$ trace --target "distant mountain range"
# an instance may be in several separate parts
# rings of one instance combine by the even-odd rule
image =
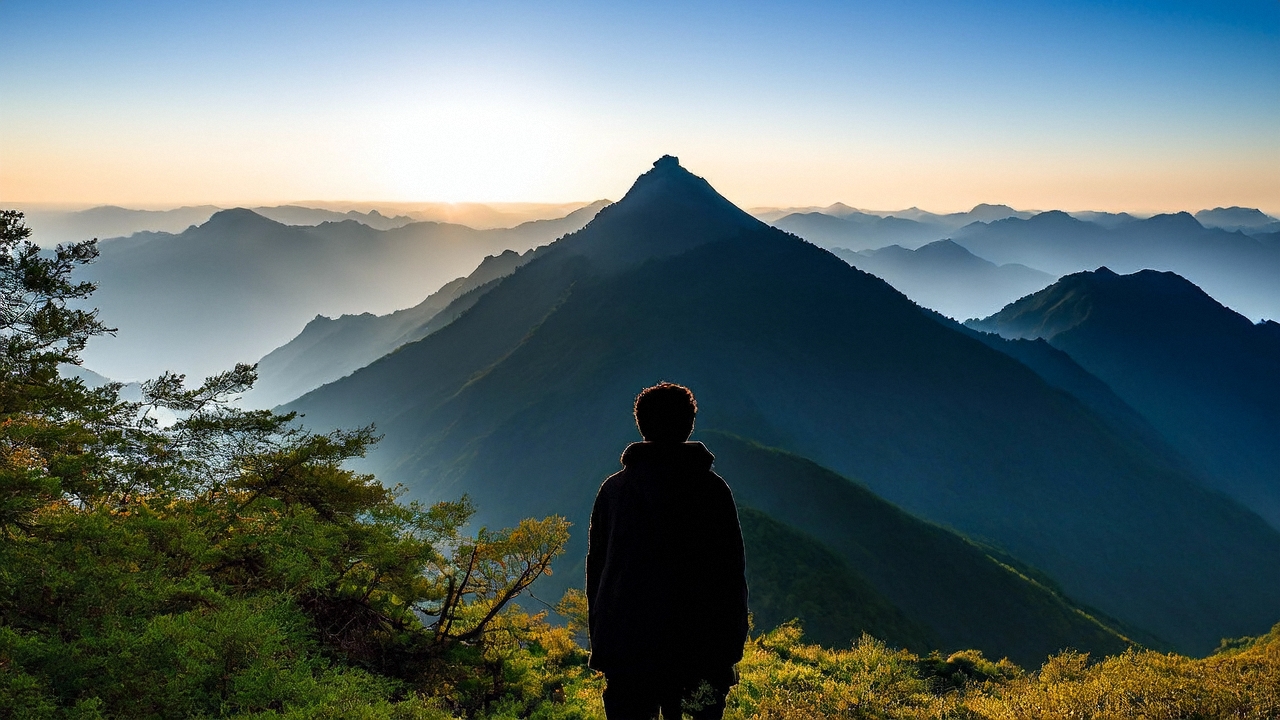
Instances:
[[[1012,218],[985,224],[972,224],[957,231],[952,239],[976,255],[997,264],[1018,263],[1059,276],[1105,266],[1118,273],[1130,273],[1145,269],[1176,272],[1202,288],[1214,298],[1251,319],[1280,318],[1280,244],[1236,231],[1207,228],[1188,213],[1167,214],[1125,223],[1110,229],[1052,210],[1027,219]]]
[[[1082,212],[1022,213],[1002,205],[979,205],[968,213],[938,215],[912,209],[888,216],[874,215],[841,204],[795,213],[763,208],[757,216],[828,250],[843,251],[840,256],[883,277],[923,305],[952,317],[963,317],[975,307],[993,311],[992,302],[1020,297],[1007,294],[1027,285],[1014,279],[1015,270],[993,275],[990,269],[978,272],[972,258],[954,255],[957,265],[949,266],[938,253],[928,262],[888,248],[916,249],[947,238],[994,265],[1019,265],[1056,277],[1105,265],[1126,273],[1148,268],[1177,272],[1191,279],[1220,301],[1253,319],[1280,317],[1280,284],[1273,281],[1280,269],[1280,222],[1256,209],[1235,207],[1141,218],[1124,213]],[[886,253],[879,263],[869,258],[879,249]],[[862,253],[867,259],[854,261],[850,252]],[[993,282],[997,285],[985,288],[976,282]],[[1002,295],[995,287],[1009,285]],[[955,292],[941,292],[942,285]]]
[[[270,207],[257,207],[251,209],[258,214],[283,224],[312,226],[327,222],[341,222],[345,220],[352,220],[378,230],[388,230],[404,226],[415,220],[406,215],[385,216],[375,209],[364,212],[353,210],[343,212],[292,205]]]
[[[872,221],[877,218],[892,218],[950,229],[958,228],[973,222],[985,222],[1012,217],[1031,217],[1035,212],[1018,211],[1006,205],[981,203],[969,211],[953,213],[934,213],[914,207],[896,211],[882,211],[858,209],[839,202],[826,207],[754,208],[749,211],[756,218],[771,224],[787,216],[820,214],[856,222]]]
[[[813,206],[784,208],[754,207],[749,212],[756,218],[771,224],[793,215],[821,215],[858,222],[866,222],[878,218],[894,218],[954,230],[976,222],[988,223],[1013,217],[1027,220],[1042,211],[1019,211],[1002,204],[980,204],[966,212],[941,214],[925,211],[915,207],[897,211],[879,211],[859,209],[840,203],[824,207]],[[1240,230],[1248,234],[1280,232],[1280,219],[1268,215],[1255,208],[1233,207],[1198,210],[1193,216],[1204,226],[1232,231]],[[1066,213],[1077,219],[1110,228],[1151,216],[1137,216],[1124,212],[1073,211]],[[844,227],[830,224],[830,228]]]
[[[556,219],[587,206],[591,203],[546,204],[542,203],[381,203],[317,202],[315,203],[251,207],[254,212],[283,224],[312,226],[327,222],[353,220],[377,229],[391,229],[415,222],[439,222],[464,225],[479,229],[510,228],[527,222]],[[53,210],[42,208],[25,208],[28,224],[34,231],[33,240],[46,247],[61,243],[126,236],[141,232],[179,233],[192,226],[202,224],[223,208],[212,205],[201,205],[162,210],[142,210],[111,206],[102,206],[81,210]]]
[[[117,337],[95,338],[84,352],[85,365],[112,378],[140,379],[173,369],[201,376],[259,358],[297,334],[317,314],[333,316],[363,312],[385,313],[414,306],[445,283],[472,272],[485,256],[509,250],[524,252],[584,226],[603,205],[601,201],[559,219],[535,221],[509,229],[483,230],[438,223],[415,223],[384,231],[350,220],[311,227],[285,225],[244,209],[220,211],[203,224],[178,233],[142,233],[101,242],[101,258],[83,273],[100,286],[93,299],[107,325],[120,328]]]
[[[223,208],[210,205],[186,206],[168,210],[142,210],[111,206],[103,206],[77,211],[33,211],[28,213],[35,240],[46,246],[95,238],[104,239],[131,235],[140,232],[156,232],[179,233],[192,226],[203,224]],[[287,225],[317,225],[321,223],[353,220],[377,229],[389,229],[402,226],[415,220],[403,214],[388,218],[375,209],[364,212],[350,210],[345,212],[294,205],[250,208],[258,214]]]
[[[221,208],[211,205],[186,206],[168,210],[141,210],[112,206],[102,206],[76,211],[60,211],[33,209],[26,211],[27,223],[33,230],[32,240],[46,247],[61,243],[77,242],[94,238],[102,239],[130,235],[137,232],[180,232],[191,226],[204,223]]]
[[[834,254],[855,267],[881,278],[919,304],[955,319],[979,318],[995,312],[1010,302],[1047,286],[1055,280],[1055,276],[1018,264],[996,265],[980,258],[950,240],[939,240],[912,251],[897,245],[857,252],[842,248],[830,249]]]
[[[838,217],[815,212],[788,215],[773,222],[774,226],[797,235],[821,247],[828,248],[842,247],[857,251],[895,244],[907,247],[915,247],[945,237],[951,230],[940,225],[893,217],[880,217],[861,215]]]
[[[791,213],[769,220],[774,226],[795,234],[815,244],[829,249],[840,247],[857,251],[884,247],[893,244],[913,248],[947,237],[952,231],[974,222],[982,222],[1013,217],[1030,217],[1032,213],[1020,212],[1004,205],[978,205],[969,212],[940,215],[913,208],[886,215],[869,213],[842,206],[834,206],[818,211]],[[765,213],[763,217],[770,217],[773,213]]]
[[[1010,338],[1043,338],[1109,385],[1184,454],[1198,464],[1216,488],[1237,499],[1280,528],[1280,370],[1280,324],[1269,322],[1256,325],[1215,301],[1194,284],[1172,273],[1147,270],[1122,276],[1105,269],[1069,275],[1048,288],[1012,304],[988,318],[968,322],[970,327]]]
[[[1233,231],[1238,230],[1247,234],[1280,232],[1280,221],[1256,209],[1235,206],[1227,208],[1220,207],[1209,210],[1202,210],[1193,215],[1203,226]]]
[[[1126,418],[1109,392],[1053,347],[1030,344],[1038,370],[910,301],[886,283],[745,214],[668,156],[639,178],[623,199],[498,282],[452,323],[288,404],[316,428],[376,423],[386,439],[362,465],[426,500],[470,495],[481,510],[477,521],[492,527],[538,514],[566,514],[578,530],[557,576],[575,585],[580,574],[585,522],[595,490],[625,444],[637,437],[629,413],[635,391],[662,378],[687,383],[700,395],[699,433],[715,451],[730,444],[719,431],[793,454],[850,479],[904,510],[980,541],[1026,578],[1051,577],[1066,597],[1099,609],[1144,640],[1191,652],[1208,652],[1224,637],[1260,633],[1275,623],[1280,602],[1280,533],[1243,506],[1210,490],[1136,415]],[[747,468],[765,463],[757,456],[725,474],[732,486],[743,475],[740,501],[770,516],[761,532],[798,533],[797,553],[813,538],[854,573],[899,613],[883,616],[910,635],[937,628],[930,616],[877,583],[873,568],[887,556],[858,562],[852,516],[802,504],[815,486],[788,492],[789,478],[821,474],[814,469],[749,478]],[[969,631],[995,653],[1029,653],[1069,641],[1076,648],[1116,642],[1111,622],[1058,625],[1044,621],[1055,604],[1014,584],[992,591],[999,607],[1022,609],[974,619]],[[924,555],[898,555],[918,578],[930,574]],[[778,571],[771,587],[807,580]],[[1062,386],[1077,388],[1092,399],[1084,402]],[[721,462],[732,468],[733,449]]]

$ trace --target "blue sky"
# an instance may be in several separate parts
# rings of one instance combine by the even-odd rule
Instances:
[[[0,201],[151,204],[280,202],[308,199],[566,201],[618,196],[656,156],[672,152],[741,205],[803,205],[841,201],[861,207],[959,209],[984,201],[1043,208],[1159,210],[1245,203],[1280,213],[1280,3],[1109,2],[683,3],[242,3],[0,2],[0,94]]]

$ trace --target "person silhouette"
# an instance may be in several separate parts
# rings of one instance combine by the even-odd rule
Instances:
[[[604,706],[609,720],[649,720],[661,714],[665,720],[675,720],[687,713],[697,720],[717,720],[723,716],[726,694],[736,681],[735,666],[741,659],[748,628],[744,546],[736,506],[729,486],[711,469],[714,457],[701,442],[689,442],[698,408],[692,392],[684,386],[665,382],[643,390],[634,402],[634,416],[643,441],[630,444],[620,458],[624,469],[606,479],[598,491],[590,521],[587,566],[588,625],[591,648],[589,666],[605,674]]]

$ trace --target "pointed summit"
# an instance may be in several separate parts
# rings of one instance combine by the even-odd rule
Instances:
[[[664,155],[653,163],[653,167],[656,169],[669,168],[680,168],[678,157],[670,155]]]
[[[687,171],[675,156],[665,155],[653,163],[653,168],[638,177],[624,197],[618,202],[601,210],[594,220],[578,233],[561,242],[566,251],[591,257],[606,267],[621,267],[657,257],[676,255],[706,244],[723,241],[768,227],[719,194],[706,180]]]

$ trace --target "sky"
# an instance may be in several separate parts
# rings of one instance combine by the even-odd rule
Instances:
[[[1164,211],[1244,204],[1280,216],[1280,2],[939,2],[539,2],[79,2],[0,0],[0,202],[165,207],[187,204],[255,205],[312,200],[554,202],[618,199],[655,158],[670,153],[742,207],[824,205],[838,201],[862,208],[955,211],[986,201],[1028,209]]]

